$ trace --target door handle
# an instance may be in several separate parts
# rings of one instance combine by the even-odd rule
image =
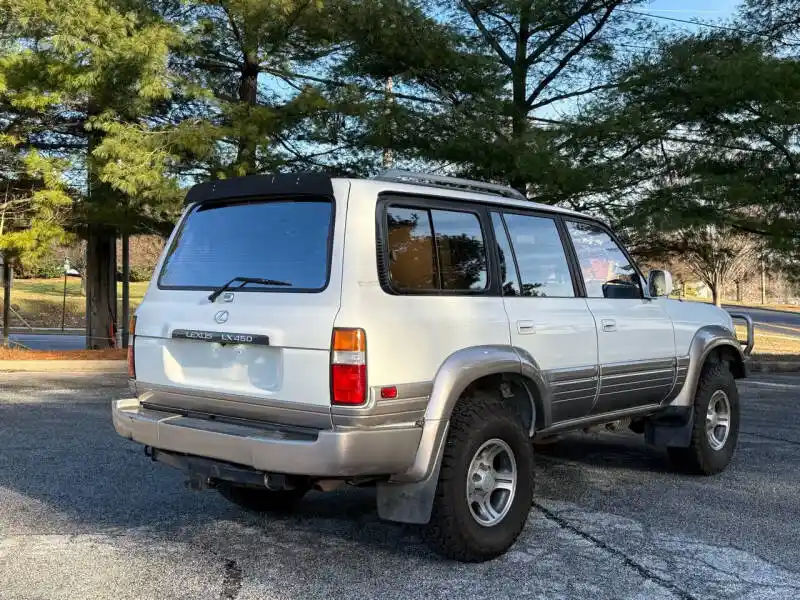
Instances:
[[[535,323],[532,321],[524,321],[517,321],[517,330],[520,335],[527,335],[536,333]]]
[[[603,332],[616,332],[616,321],[613,319],[601,319],[601,324]]]

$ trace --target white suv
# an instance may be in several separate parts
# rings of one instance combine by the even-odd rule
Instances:
[[[529,201],[510,188],[438,176],[391,172],[372,180],[339,179],[320,174],[257,176],[200,184],[188,192],[185,213],[169,241],[131,330],[129,367],[136,398],[115,402],[112,417],[118,433],[142,444],[151,458],[186,470],[197,487],[214,487],[229,500],[254,511],[288,510],[311,488],[328,491],[344,484],[377,486],[378,513],[384,519],[422,524],[433,547],[446,556],[470,562],[493,558],[508,549],[524,526],[533,495],[533,441],[602,424],[623,423],[666,451],[679,467],[705,475],[722,471],[732,458],[739,431],[739,398],[734,379],[745,376],[745,356],[753,346],[752,322],[744,350],[736,337],[731,316],[714,306],[670,300],[671,279],[665,271],[650,271],[647,281],[607,226],[591,217]]]

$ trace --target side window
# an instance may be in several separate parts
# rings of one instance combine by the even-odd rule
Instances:
[[[389,276],[392,287],[399,291],[411,292],[418,291],[481,291],[486,289],[488,279],[485,243],[478,216],[470,212],[390,206],[387,210],[387,248],[389,259]]]
[[[637,271],[612,237],[600,227],[586,223],[567,221],[567,227],[573,242],[586,286],[587,298],[621,298],[634,299],[642,297],[640,281]]]
[[[575,292],[565,251],[555,222],[552,218],[507,213],[503,216],[507,226],[517,263],[521,280],[521,295],[536,297],[575,297]]]
[[[433,249],[433,239],[429,211],[398,207],[390,207],[387,211],[387,229],[390,279],[393,287],[404,290],[432,290],[438,288],[438,272],[436,268]]]
[[[495,237],[497,241],[500,264],[500,275],[502,283],[502,292],[504,296],[519,296],[521,287],[518,278],[514,258],[501,214],[493,212],[491,215]]]

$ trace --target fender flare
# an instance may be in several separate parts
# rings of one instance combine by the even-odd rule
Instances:
[[[397,474],[388,482],[378,484],[378,511],[381,518],[394,521],[423,524],[429,521],[441,463],[450,417],[457,402],[469,385],[480,378],[490,375],[509,373],[520,375],[531,388],[527,390],[533,413],[530,435],[534,432],[537,416],[543,427],[549,426],[551,419],[551,402],[549,389],[543,372],[530,354],[523,350],[512,346],[486,345],[466,348],[456,351],[445,360],[437,371],[425,415],[421,440],[412,466],[402,474]]]
[[[422,479],[430,473],[436,448],[442,438],[456,403],[469,385],[482,377],[504,373],[519,374],[535,388],[528,390],[534,416],[530,432],[532,436],[537,414],[541,416],[545,427],[549,425],[551,412],[550,397],[544,374],[530,354],[513,346],[486,345],[466,348],[454,352],[441,365],[437,372],[425,414],[422,438],[415,461],[411,468],[398,479],[413,481]]]
[[[688,407],[692,406],[697,387],[702,370],[710,354],[715,350],[722,347],[733,350],[736,370],[735,375],[742,377],[746,376],[745,357],[739,341],[733,332],[721,325],[709,325],[699,328],[693,338],[689,348],[689,363],[685,381],[675,397],[669,402],[670,406]]]

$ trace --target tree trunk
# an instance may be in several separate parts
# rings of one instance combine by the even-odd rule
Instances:
[[[711,284],[712,300],[715,306],[721,307],[721,287],[720,282],[716,281]]]
[[[86,340],[87,348],[113,348],[116,344],[117,303],[116,286],[116,234],[112,228],[95,225],[90,225],[88,229],[87,242],[86,279]]]
[[[522,147],[528,131],[528,119],[529,107],[527,95],[527,82],[528,68],[526,63],[530,33],[530,6],[526,3],[520,3],[520,28],[513,59],[512,78],[512,137],[515,150]],[[521,175],[519,165],[514,164],[510,181],[511,186],[526,195],[527,183],[525,177]]]
[[[12,267],[9,259],[4,256],[2,266],[3,294],[3,346],[8,347],[9,345],[10,317]]]
[[[257,105],[257,90],[259,69],[256,56],[247,53],[241,69],[239,88],[239,99],[248,109]],[[237,154],[237,164],[248,174],[256,172],[256,140],[248,133],[243,133],[239,138]]]
[[[512,92],[513,96],[512,105],[512,137],[514,149],[520,148],[524,142],[528,130],[527,113],[527,97],[526,73],[524,65],[517,64],[512,75]],[[510,186],[526,195],[527,182],[521,174],[518,163],[509,165],[512,171],[509,180]]]
[[[113,203],[117,198],[108,185],[104,183],[97,177],[94,150],[100,142],[103,134],[99,129],[92,129],[88,132],[87,163],[87,179],[89,214],[89,224],[86,230],[86,260],[85,269],[86,287],[85,291],[86,303],[86,346],[91,349],[112,348],[116,346],[117,308],[116,281],[116,230],[102,221],[95,220],[100,209]],[[88,101],[87,112],[90,117],[102,112],[91,96]]]

